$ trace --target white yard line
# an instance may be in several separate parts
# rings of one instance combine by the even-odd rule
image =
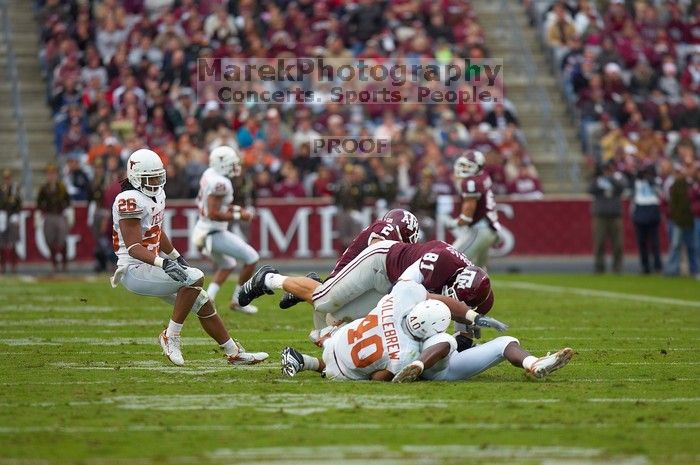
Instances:
[[[700,402],[700,397],[679,397],[675,398],[595,398],[587,399],[588,402],[599,403],[687,403]]]
[[[185,394],[176,396],[168,395],[130,395],[109,397],[92,401],[35,402],[30,404],[2,403],[3,407],[14,407],[19,406],[45,409],[54,407],[102,405],[108,405],[129,410],[179,411],[212,409],[225,410],[248,408],[264,412],[275,412],[284,411],[289,414],[298,415],[306,415],[340,409],[351,409],[358,405],[371,410],[422,409],[443,409],[457,406],[462,401],[447,399],[427,399],[403,395],[363,394],[359,395],[343,394],[328,394],[315,398],[304,394],[276,393],[262,395],[230,393],[232,394]],[[579,401],[595,403],[694,403],[700,401],[700,397],[644,398],[619,397],[621,398],[584,398]],[[470,403],[483,404],[548,404],[570,401],[567,399],[551,398],[495,399],[470,399]],[[172,367],[182,373],[186,373],[184,369]]]
[[[101,306],[77,304],[70,307],[63,307],[40,305],[27,305],[26,302],[21,305],[0,305],[0,314],[13,313],[86,313],[90,314],[95,313],[109,313],[123,310],[116,307],[110,306]]]
[[[367,444],[354,446],[280,447],[238,448],[221,448],[210,451],[196,457],[182,456],[168,456],[167,463],[234,463],[241,465],[271,463],[278,465],[320,464],[359,465],[370,463],[377,465],[407,465],[443,463],[446,459],[451,462],[467,459],[476,459],[481,462],[516,465],[522,463],[544,462],[573,465],[605,465],[609,464],[624,465],[645,465],[649,463],[646,457],[641,455],[618,455],[607,453],[604,449],[575,447],[543,446],[534,447],[495,445],[484,446],[462,445],[405,445],[395,449],[380,445]],[[163,460],[146,458],[136,459],[90,458],[79,461],[88,465],[124,464],[135,465],[150,465]],[[54,462],[47,460],[18,459],[0,459],[0,465],[47,465]]]
[[[13,320],[10,319],[0,320],[0,324],[4,327],[11,327],[56,326],[63,326],[86,327],[84,326],[111,327],[154,326],[163,325],[163,320],[151,320],[135,319],[121,320],[84,318],[86,319],[64,318],[39,318],[37,319]]]
[[[495,281],[495,287],[504,287],[541,292],[564,294],[573,294],[588,297],[625,300],[644,303],[650,303],[700,308],[700,301],[642,295],[636,295],[619,292],[561,286],[540,284],[536,283],[519,281]]]
[[[79,350],[63,349],[61,354],[73,356],[82,355],[117,356],[120,355],[147,355],[152,353],[152,346],[157,345],[155,338],[143,338],[145,342],[133,343],[124,342],[118,343],[101,340],[95,343],[82,343],[89,346],[119,346],[121,350]],[[578,348],[574,350],[577,352],[591,352],[595,353],[602,352],[656,352],[663,350],[670,352],[678,352],[697,351],[699,348],[646,348],[638,347],[636,348],[602,348],[598,349],[586,348]],[[27,348],[26,351],[17,350],[11,351],[0,351],[0,355],[16,355],[18,356],[31,354],[34,349],[33,344],[7,344]],[[210,345],[215,348],[215,343],[203,337],[202,341],[192,342],[185,342],[183,346],[189,345],[196,346]],[[279,343],[280,341],[276,339],[258,339],[255,343]],[[0,345],[5,343],[0,339]]]
[[[327,423],[314,425],[320,429],[343,430],[357,430],[368,429],[372,430],[395,429],[428,430],[445,428],[459,430],[485,429],[490,430],[525,430],[534,429],[541,430],[594,429],[598,428],[615,429],[625,428],[646,429],[700,429],[700,423],[642,423],[626,424],[605,422],[593,423],[497,423],[476,422],[472,423],[415,423],[388,424],[384,423]],[[174,425],[152,425],[136,424],[120,426],[36,426],[14,427],[0,427],[0,434],[24,434],[47,433],[74,434],[91,434],[133,432],[153,432],[174,431],[178,432],[205,431],[225,431],[232,430],[273,431],[294,429],[298,426],[292,423],[245,424],[234,425],[228,424],[208,424],[194,425],[190,424]]]

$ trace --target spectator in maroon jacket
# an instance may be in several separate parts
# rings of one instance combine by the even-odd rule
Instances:
[[[333,174],[329,168],[324,165],[320,165],[318,169],[318,173],[312,187],[312,195],[315,197],[323,197],[332,198],[334,195],[334,179]]]
[[[507,188],[508,194],[515,195],[520,198],[533,199],[538,199],[542,197],[542,189],[541,184],[538,178],[532,174],[530,167],[523,163],[520,165],[517,176],[508,183]]]
[[[299,177],[299,172],[291,163],[287,162],[280,171],[282,175],[282,180],[276,184],[273,190],[273,195],[276,197],[289,198],[302,198],[307,196]]]

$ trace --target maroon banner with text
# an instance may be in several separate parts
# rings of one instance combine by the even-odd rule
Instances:
[[[551,198],[530,201],[504,198],[498,200],[499,216],[504,227],[502,248],[493,251],[493,256],[590,255],[592,250],[590,200],[585,197]],[[256,209],[256,218],[244,231],[250,243],[266,258],[304,259],[309,258],[335,258],[340,251],[334,219],[337,209],[327,201],[314,199],[288,201],[277,199],[260,201]],[[189,243],[189,234],[197,220],[197,212],[193,201],[168,201],[163,229],[169,234],[177,248],[191,258],[198,258],[199,254]],[[31,205],[23,211],[20,217],[20,240],[15,248],[21,259],[28,261],[42,261],[47,259],[48,251],[41,231],[34,228],[33,209]],[[78,261],[92,260],[95,241],[87,225],[87,209],[84,203],[75,203],[75,222],[68,239],[68,255],[70,260]],[[632,224],[625,216],[625,252],[634,253],[636,249]],[[452,236],[437,221],[436,238],[452,241]],[[362,213],[362,220],[368,224],[374,217],[374,210],[368,206]],[[665,228],[662,228],[662,239],[665,243]]]

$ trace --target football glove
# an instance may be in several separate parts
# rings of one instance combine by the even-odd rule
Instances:
[[[444,219],[443,223],[447,229],[451,230],[457,228],[458,226],[458,220],[459,219],[448,216],[447,215]]]
[[[186,260],[181,254],[180,256],[178,256],[176,260],[178,264],[182,266],[183,267],[190,267],[189,263]]]
[[[188,277],[186,270],[181,266],[179,262],[171,259],[165,258],[162,265],[163,269],[169,277],[178,282],[184,283],[187,281]]]
[[[488,316],[479,315],[474,319],[474,324],[480,327],[487,328],[491,328],[496,330],[500,332],[504,332],[508,330],[508,324],[503,323],[496,319]]]

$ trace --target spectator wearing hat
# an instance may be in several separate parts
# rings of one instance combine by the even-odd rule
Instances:
[[[19,186],[13,183],[12,172],[8,169],[3,170],[3,178],[0,187],[0,272],[5,273],[8,266],[13,273],[16,272],[17,258],[15,247],[19,239],[19,231],[20,215],[22,207],[22,201]]]
[[[588,189],[593,198],[592,208],[593,224],[593,234],[595,262],[595,273],[605,273],[605,255],[606,243],[610,242],[612,249],[613,261],[612,268],[615,273],[622,272],[623,250],[622,207],[622,195],[626,186],[623,175],[615,169],[615,162],[609,161],[599,168]]]
[[[632,216],[640,258],[642,273],[647,274],[653,272],[660,273],[662,269],[659,244],[659,227],[661,219],[661,198],[662,194],[661,179],[657,176],[654,164],[648,164],[638,170],[634,181],[632,201]]]
[[[48,247],[54,272],[59,270],[59,255],[61,263],[61,268],[64,272],[67,267],[66,239],[73,220],[70,208],[70,197],[67,189],[63,182],[59,179],[58,170],[55,165],[49,164],[46,170],[46,181],[40,188],[37,200],[37,214],[35,214],[35,228],[42,228],[45,241]]]

